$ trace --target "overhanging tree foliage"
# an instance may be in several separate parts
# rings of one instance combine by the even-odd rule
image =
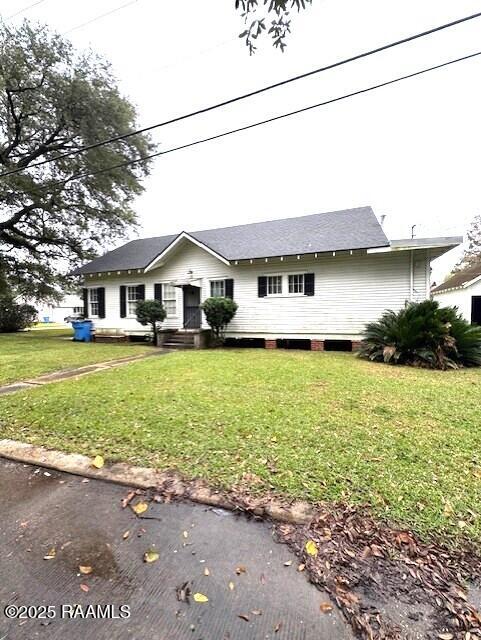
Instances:
[[[461,259],[453,271],[459,271],[472,266],[481,261],[481,214],[477,214],[474,218],[468,231],[467,236],[467,247]]]
[[[81,261],[90,259],[116,237],[122,236],[136,221],[130,201],[143,190],[140,180],[148,173],[148,164],[141,163],[74,180],[73,175],[89,173],[150,153],[154,148],[148,137],[139,135],[30,169],[32,164],[137,128],[135,108],[120,93],[108,63],[92,53],[76,53],[70,43],[42,26],[32,26],[25,22],[17,28],[0,25],[0,173],[23,167],[22,173],[0,178],[0,281],[15,289],[18,294],[40,299],[50,297],[67,283],[66,274]]]
[[[312,0],[235,0],[235,8],[240,11],[247,28],[238,36],[246,41],[245,43],[249,50],[250,55],[254,54],[257,48],[256,43],[259,38],[267,34],[272,40],[272,45],[284,52],[286,45],[286,39],[291,29],[291,20],[289,16],[292,9],[299,11],[306,8],[312,4]],[[273,18],[268,26],[265,24],[271,15]]]

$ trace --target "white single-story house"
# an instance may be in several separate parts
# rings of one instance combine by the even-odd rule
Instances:
[[[136,321],[135,311],[137,300],[156,298],[162,302],[168,315],[162,326],[178,343],[187,332],[201,332],[208,327],[199,305],[210,296],[230,296],[238,303],[238,310],[225,335],[229,338],[248,339],[272,348],[297,340],[310,341],[311,348],[321,350],[342,342],[357,346],[366,323],[378,319],[386,309],[399,309],[408,301],[420,301],[430,297],[430,262],[462,242],[460,237],[389,240],[370,206],[346,210],[196,232],[182,232],[177,235],[133,240],[79,268],[74,274],[82,276],[84,313],[93,320],[97,336],[117,334],[127,335],[144,334],[147,330]]]
[[[465,320],[474,324],[481,324],[481,262],[454,274],[441,284],[433,288],[432,292],[433,298],[439,302],[442,306],[456,306]]]
[[[46,304],[42,306],[37,306],[38,318],[38,322],[51,323],[64,323],[65,318],[83,314],[83,300],[79,295],[73,294],[66,294],[58,303],[52,304]]]

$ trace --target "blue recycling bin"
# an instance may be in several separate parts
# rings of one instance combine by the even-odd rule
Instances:
[[[88,342],[92,341],[93,329],[91,320],[77,320],[71,322],[72,326],[74,330],[74,334],[73,341],[79,341]]]

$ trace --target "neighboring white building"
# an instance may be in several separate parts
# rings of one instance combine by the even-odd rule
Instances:
[[[440,285],[434,288],[432,291],[433,298],[439,302],[441,306],[456,306],[464,318],[469,322],[481,325],[481,260],[478,264],[456,273]]]
[[[52,323],[63,323],[65,318],[72,316],[83,314],[83,300],[79,295],[69,294],[64,296],[59,303],[44,306],[38,309],[38,318],[39,322]]]
[[[183,232],[179,235],[135,240],[81,267],[75,274],[83,276],[84,313],[92,319],[97,333],[145,334],[146,330],[134,319],[137,300],[155,298],[163,302],[168,316],[162,327],[173,330],[200,330],[209,328],[198,305],[209,296],[232,296],[240,308],[228,328],[227,337],[264,339],[268,347],[276,347],[276,340],[310,340],[312,348],[323,349],[325,341],[340,340],[357,343],[367,322],[375,320],[387,309],[400,309],[408,300],[419,301],[430,297],[430,261],[461,243],[462,237],[388,241],[370,206],[348,210],[191,233]]]

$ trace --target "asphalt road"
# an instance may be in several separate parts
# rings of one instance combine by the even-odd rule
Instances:
[[[152,503],[140,519],[130,508],[121,509],[121,499],[129,492],[126,488],[96,480],[84,481],[79,477],[0,459],[0,640],[32,640],[38,638],[70,640],[136,640],[252,640],[271,638],[275,640],[345,640],[353,636],[338,612],[322,613],[319,605],[330,598],[308,583],[304,573],[298,572],[296,559],[286,547],[273,542],[271,526],[223,511],[186,503],[170,504]],[[157,562],[143,562],[144,553],[150,549],[160,554]],[[44,616],[40,619],[6,618],[6,606],[11,615]],[[175,590],[186,583],[192,594],[184,600],[185,588],[178,598]],[[209,602],[194,602],[193,593],[206,595]],[[79,573],[79,565],[93,568],[89,575]]]

